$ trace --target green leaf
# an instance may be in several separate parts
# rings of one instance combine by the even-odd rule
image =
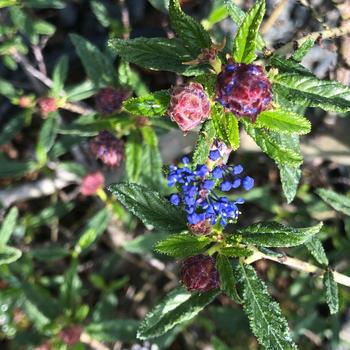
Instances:
[[[111,25],[112,19],[111,21],[109,10],[104,3],[103,3],[98,0],[90,0],[90,6],[92,11],[101,25],[106,28],[107,28]]]
[[[0,161],[1,165],[0,170],[0,179],[4,178],[13,177],[17,178],[35,169],[36,165],[35,163],[30,161],[26,162],[18,161],[10,161],[2,155],[0,153]]]
[[[146,233],[142,234],[134,239],[130,241],[126,241],[123,246],[123,248],[127,251],[131,253],[141,254],[150,253],[152,252],[155,244],[161,240],[167,238],[168,234],[161,232],[152,232],[150,233]]]
[[[63,92],[64,84],[65,81],[67,77],[68,69],[68,56],[64,55],[59,58],[59,59],[53,71],[53,76],[52,81],[53,79],[52,94],[56,97],[60,97],[61,93]]]
[[[142,157],[143,149],[139,133],[134,131],[130,133],[129,137],[128,137],[125,149],[126,161],[126,172],[128,180],[131,182],[137,183],[139,180],[142,168]]]
[[[318,238],[314,236],[310,240],[305,243],[305,245],[310,252],[319,264],[327,266],[329,263],[328,259],[325,252],[321,242]]]
[[[22,128],[24,126],[25,120],[24,114],[18,114],[13,117],[5,124],[2,127],[0,134],[0,145],[2,145],[8,143]]]
[[[198,55],[201,51],[201,49],[208,48],[210,47],[212,43],[209,34],[204,29],[202,25],[189,16],[185,14],[182,10],[180,5],[179,0],[170,0],[169,5],[169,9],[170,23],[172,28],[175,32],[177,36],[182,40],[185,47],[194,55]]]
[[[67,100],[71,102],[75,102],[83,100],[88,98],[92,96],[96,93],[97,90],[92,81],[87,80],[89,81],[83,81],[83,82],[72,87],[66,88],[66,94]]]
[[[308,75],[313,76],[312,72],[303,66],[293,59],[288,59],[284,57],[277,54],[273,54],[269,59],[269,62],[273,68],[278,68],[280,74],[281,73],[298,73],[302,75]]]
[[[339,308],[339,297],[338,286],[334,279],[333,272],[329,270],[325,272],[324,277],[324,285],[326,296],[327,303],[329,307],[331,315],[332,314],[334,314],[338,312]]]
[[[152,5],[153,6],[160,11],[167,13],[168,11],[169,4],[169,0],[149,0],[149,1]]]
[[[6,245],[9,240],[16,226],[18,215],[18,210],[16,207],[12,207],[8,212],[3,221],[0,230],[0,245]]]
[[[62,9],[66,6],[65,1],[61,0],[25,0],[24,2],[23,0],[23,5],[30,8],[36,8],[40,9],[49,8]]]
[[[197,235],[193,235],[187,232],[183,233],[170,235],[169,237],[157,243],[154,248],[157,252],[171,256],[177,258],[183,258],[199,254],[203,252],[205,247],[209,245],[212,241],[209,237]]]
[[[263,129],[254,128],[254,124],[248,122],[244,120],[242,120],[244,127],[246,131],[254,140],[261,149],[264,152],[277,162],[277,163],[284,164],[296,167],[302,163],[303,159],[300,153],[301,152],[297,152],[287,145],[282,143],[281,142],[281,135],[278,135]]]
[[[314,46],[315,42],[315,38],[309,37],[311,38],[309,38],[301,44],[301,45],[294,53],[292,57],[295,61],[300,62],[312,47]]]
[[[198,136],[196,146],[193,155],[192,163],[194,167],[199,164],[203,164],[207,161],[210,149],[212,145],[214,139],[216,135],[216,131],[212,119],[208,120],[204,123]]]
[[[3,8],[12,6],[17,5],[19,4],[19,0],[0,0],[0,8]]]
[[[304,243],[320,231],[323,225],[322,222],[314,226],[305,228],[298,228],[288,227],[275,222],[258,223],[238,230],[238,233],[242,235],[242,242],[264,247],[290,247],[297,246]]]
[[[29,254],[34,258],[40,261],[45,262],[59,260],[65,258],[70,255],[69,249],[59,246],[50,245],[50,246],[33,249],[27,254]]]
[[[280,172],[280,176],[283,190],[283,192],[287,200],[287,203],[291,203],[295,197],[300,180],[301,176],[301,171],[299,167],[296,167],[290,166],[286,164],[279,164],[278,167]]]
[[[121,60],[121,61],[118,68],[118,75],[119,81],[121,85],[130,87],[131,90],[134,91],[137,96],[143,96],[147,94],[149,94],[149,90],[146,84],[145,84],[140,76],[135,70],[131,69],[130,65],[128,62]]]
[[[184,213],[178,208],[170,204],[169,201],[158,193],[140,185],[127,183],[120,183],[109,186],[109,191],[116,195],[117,199],[146,225],[151,225],[158,229],[176,233],[185,230],[187,226]]]
[[[215,336],[214,335],[211,339],[211,343],[214,349],[215,350],[230,350],[232,349],[221,340]]]
[[[191,54],[184,46],[181,40],[177,39],[155,38],[137,38],[135,39],[126,40],[118,39],[111,39],[108,43],[110,48],[123,59],[127,61],[148,69],[169,71],[188,76],[200,75],[208,72],[210,68],[208,65],[184,65],[183,62],[187,62],[197,58]]]
[[[0,245],[0,266],[3,265],[12,263],[19,259],[21,257],[22,253],[19,249],[12,247],[4,245]]]
[[[328,189],[317,189],[316,192],[322,199],[324,201],[333,208],[337,211],[344,213],[346,215],[350,216],[350,198],[344,195],[340,194]]]
[[[238,149],[240,143],[238,122],[237,118],[231,113],[225,113],[222,107],[216,104],[212,108],[211,114],[213,123],[216,131],[216,136],[220,139],[225,142],[226,145],[234,150]]]
[[[233,269],[230,261],[227,256],[219,254],[217,257],[217,268],[219,273],[220,279],[220,286],[221,290],[235,302],[240,304],[242,301],[237,291],[236,286],[236,281],[233,273]]]
[[[242,247],[231,247],[227,246],[220,249],[220,254],[224,255],[228,257],[247,257],[253,254],[253,253],[250,249]]]
[[[257,40],[259,28],[264,16],[266,8],[265,0],[259,0],[251,9],[245,17],[242,23],[239,28],[234,41],[233,57],[236,62],[243,63],[251,63],[256,57],[255,52],[257,48]]]
[[[273,300],[269,294],[266,285],[260,280],[252,266],[248,265],[238,265],[238,272],[243,288],[244,309],[248,316],[251,328],[258,340],[266,349],[273,350],[288,350],[297,349],[297,348],[291,337],[288,327],[287,321],[282,314],[278,303]]]
[[[17,94],[17,92],[14,86],[9,82],[1,78],[0,79],[0,95],[2,95],[8,98],[9,99],[15,98]]]
[[[47,154],[50,150],[54,144],[58,129],[58,115],[55,113],[51,113],[48,117],[44,122],[40,131],[38,141],[36,148],[36,155],[39,163],[44,165],[47,160]]]
[[[320,80],[312,76],[306,76],[295,73],[284,73],[275,76],[273,80],[273,89],[275,93],[297,104],[308,107],[318,107],[328,111],[341,112],[345,112],[350,111],[350,88],[334,81]]]
[[[102,209],[90,219],[88,223],[84,228],[82,233],[75,246],[74,251],[76,255],[78,255],[91,246],[105,230],[108,224],[109,215],[107,209]]]
[[[139,116],[154,117],[158,117],[162,116],[166,113],[170,100],[170,96],[168,90],[161,90],[147,95],[135,98],[130,98],[123,103],[123,106],[125,110],[132,114]]]
[[[86,333],[90,335],[94,339],[105,342],[114,342],[118,341],[127,342],[133,342],[136,338],[136,333],[139,323],[137,320],[127,319],[114,319],[114,320],[90,323],[85,329]]]
[[[272,131],[289,134],[308,134],[311,130],[311,124],[308,119],[302,116],[292,112],[284,110],[278,109],[280,110],[274,110],[264,111],[260,113],[255,124],[254,123],[255,127],[262,128],[266,128]]]
[[[218,291],[216,290],[204,293],[191,293],[187,291],[182,287],[178,287],[169,293],[153,310],[148,313],[138,329],[137,336],[140,339],[148,339],[160,336],[167,332],[175,326],[191,320],[195,316],[218,295]]]
[[[77,53],[81,60],[87,74],[96,87],[101,87],[104,85],[110,85],[114,83],[118,80],[116,74],[115,70],[112,63],[109,58],[105,55],[93,44],[82,37],[76,34],[70,34],[69,36],[76,49]]]
[[[229,16],[228,11],[225,5],[223,5],[221,0],[219,1],[214,1],[210,12],[206,19],[202,20],[201,22],[203,26],[206,30],[210,30],[217,23],[222,21]]]

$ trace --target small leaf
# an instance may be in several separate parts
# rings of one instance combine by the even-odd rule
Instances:
[[[322,199],[324,201],[333,208],[337,211],[344,213],[346,215],[350,216],[350,198],[344,195],[340,194],[328,189],[317,189],[316,192]]]
[[[64,83],[67,77],[68,69],[68,56],[64,55],[62,56],[61,56],[56,65],[53,72],[53,81],[52,92],[55,97],[59,97],[62,92],[64,87]]]
[[[295,51],[292,57],[295,61],[300,62],[301,62],[304,57],[314,45],[315,43],[315,38],[311,37],[310,37],[301,44],[299,48]]]
[[[309,133],[311,130],[311,123],[304,117],[295,113],[283,110],[271,110],[260,113],[254,126],[260,128],[266,128],[272,131],[289,134],[299,134],[301,135]]]
[[[128,180],[131,182],[137,183],[139,180],[142,168],[142,151],[143,151],[142,147],[141,138],[138,132],[134,132],[136,131],[130,133],[129,137],[128,137],[125,149],[126,163],[126,172]]]
[[[168,237],[168,234],[161,232],[151,232],[149,233],[145,233],[137,237],[130,241],[126,241],[123,246],[123,248],[127,251],[131,253],[140,254],[151,253],[153,250],[156,243],[165,238]]]
[[[217,257],[217,268],[219,273],[220,279],[220,286],[221,290],[235,302],[240,304],[242,301],[237,291],[236,287],[236,283],[233,272],[233,269],[230,261],[226,256],[219,254]]]
[[[203,125],[200,132],[198,136],[196,146],[193,155],[192,163],[194,167],[199,164],[203,164],[207,161],[210,149],[216,135],[214,124],[212,120],[207,120]]]
[[[239,28],[234,41],[233,57],[236,62],[243,63],[251,63],[256,57],[255,53],[257,46],[257,40],[259,28],[262,21],[265,13],[266,5],[264,0],[259,0],[251,9],[245,17],[242,23]]]
[[[139,116],[154,117],[158,117],[162,116],[166,113],[170,100],[170,96],[168,90],[161,90],[147,95],[135,98],[130,98],[123,103],[125,110],[132,114]]]
[[[288,59],[284,57],[277,54],[273,54],[269,59],[269,62],[273,68],[278,68],[280,74],[281,73],[298,73],[305,76],[306,75],[313,76],[313,73],[293,59],[292,58]]]
[[[247,257],[253,254],[253,253],[250,249],[242,247],[231,247],[227,246],[220,249],[220,254],[224,255],[228,257]]]
[[[163,240],[156,244],[154,248],[157,252],[171,256],[177,258],[183,258],[199,254],[203,252],[205,247],[211,243],[211,239],[209,237],[189,234],[188,231],[184,233],[170,235],[169,237]]]
[[[124,183],[110,185],[108,189],[117,197],[119,201],[145,224],[147,225],[151,225],[158,229],[176,233],[185,230],[187,226],[184,213],[178,208],[170,204],[168,200],[160,195],[159,193],[151,190],[141,185]]]
[[[56,246],[50,245],[50,246],[33,249],[29,252],[30,255],[37,260],[45,262],[59,260],[65,258],[70,255],[70,253],[68,249],[60,246]]]
[[[191,17],[185,14],[182,10],[180,5],[179,0],[170,0],[169,5],[169,9],[170,23],[172,28],[175,32],[178,38],[183,39],[184,46],[188,48],[194,55],[198,55],[201,51],[201,49],[208,48],[211,46],[211,40],[209,35],[204,29],[201,24],[197,22]]]
[[[214,335],[211,339],[211,343],[214,349],[215,350],[230,350],[232,349],[221,340],[215,336]]]
[[[18,210],[16,207],[12,207],[8,212],[3,221],[0,230],[0,245],[6,245],[9,240],[16,226],[18,215]]]
[[[317,261],[319,264],[327,266],[329,263],[328,259],[325,252],[321,242],[318,238],[314,236],[310,240],[305,243],[305,245],[310,252]]]
[[[39,164],[44,164],[47,160],[47,154],[50,150],[54,144],[58,129],[58,115],[55,113],[51,113],[45,121],[40,131],[38,141],[36,148],[36,153],[38,160]]]
[[[242,235],[242,242],[264,247],[290,247],[297,246],[304,243],[320,231],[323,225],[322,222],[314,226],[305,228],[298,228],[288,227],[275,222],[267,222],[265,223],[258,223],[239,230],[237,232]]]
[[[280,172],[280,176],[283,190],[283,192],[287,200],[287,203],[291,203],[295,197],[300,180],[301,176],[301,171],[299,167],[296,167],[290,166],[286,164],[279,164],[278,167]]]
[[[13,177],[19,177],[35,169],[36,165],[34,162],[28,161],[29,162],[21,161],[10,161],[2,155],[0,153],[0,165],[1,163],[0,172],[0,179],[4,178]]]
[[[19,249],[12,247],[4,245],[0,245],[0,266],[3,265],[12,263],[19,259],[21,257],[22,253]]]
[[[243,287],[243,291],[244,309],[248,316],[252,330],[261,345],[270,350],[292,350],[297,348],[291,337],[289,330],[287,321],[282,314],[278,303],[273,300],[269,294],[266,285],[260,280],[252,266],[248,265],[239,265],[237,271],[240,277],[240,281]]]
[[[275,93],[297,104],[308,107],[318,107],[328,111],[341,112],[345,112],[350,111],[350,88],[334,81],[320,80],[313,76],[307,76],[296,73],[284,73],[275,76],[273,80],[273,89]]]
[[[210,67],[207,65],[184,65],[183,62],[187,62],[192,60],[196,57],[188,51],[181,40],[177,39],[155,38],[137,38],[128,40],[114,39],[109,40],[109,47],[124,60],[148,69],[169,71],[188,76],[200,75],[209,72]]]
[[[218,294],[218,290],[202,293],[191,293],[187,291],[182,287],[178,287],[169,293],[153,310],[148,313],[138,329],[137,336],[138,338],[143,340],[157,337],[162,335],[177,325],[187,322],[197,315],[204,307],[214,300],[214,299]]]
[[[160,11],[167,13],[168,11],[169,4],[169,0],[149,0],[149,1],[152,5],[153,6]]]
[[[334,314],[338,312],[339,308],[339,295],[337,281],[336,283],[334,279],[333,272],[329,270],[325,272],[324,277],[324,285],[326,296],[327,303],[329,307],[331,315],[332,314]]]
[[[0,134],[0,146],[7,143],[21,130],[25,123],[25,118],[24,114],[18,114],[13,117],[10,118],[8,122],[3,124]]]
[[[121,61],[118,68],[118,76],[120,84],[124,86],[129,86],[132,91],[134,91],[137,96],[143,96],[147,94],[149,94],[149,90],[146,84],[145,84],[140,76],[135,70],[131,69],[130,65],[128,62],[121,60]]]

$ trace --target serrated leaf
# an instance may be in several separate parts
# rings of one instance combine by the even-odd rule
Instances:
[[[127,140],[125,149],[126,163],[126,172],[128,181],[136,183],[139,181],[140,176],[142,168],[142,153],[143,151],[140,134],[136,132],[131,132]]]
[[[310,252],[317,261],[319,264],[327,266],[329,262],[320,239],[314,236],[310,240],[305,243],[305,245]]]
[[[264,111],[260,113],[254,126],[260,128],[266,128],[272,131],[288,134],[297,134],[301,135],[309,133],[311,130],[311,124],[308,119],[302,116],[292,112],[284,110],[278,109],[274,110]]]
[[[252,266],[248,265],[239,265],[237,271],[240,277],[240,281],[243,287],[243,291],[244,309],[248,316],[251,328],[258,340],[266,349],[273,350],[288,350],[297,349],[297,348],[291,337],[289,330],[287,321],[283,315],[277,302],[273,300],[269,294],[266,286],[262,280],[260,280]]]
[[[317,189],[316,192],[322,199],[324,201],[333,208],[337,211],[344,213],[346,215],[350,216],[350,198],[344,195],[340,194],[337,193],[332,190],[326,189]]]
[[[209,72],[210,68],[208,65],[184,65],[183,62],[187,62],[192,60],[197,57],[192,55],[179,39],[153,38],[137,38],[135,39],[126,40],[118,39],[111,39],[108,43],[111,49],[124,60],[138,65],[145,68],[156,70],[170,71],[188,76],[194,76],[203,74]]]
[[[269,62],[273,68],[278,68],[280,74],[281,73],[298,73],[302,75],[308,75],[313,76],[313,73],[298,62],[291,58],[289,59],[286,58],[277,54],[274,54],[269,58]]]
[[[225,113],[222,107],[218,105],[214,105],[212,108],[211,115],[212,119],[216,132],[216,137],[223,141],[227,146],[235,150],[239,147],[240,142],[238,121],[236,117],[231,113]]]
[[[146,84],[145,84],[140,76],[135,70],[131,69],[130,65],[128,62],[121,60],[121,61],[118,68],[118,76],[120,84],[125,86],[129,86],[132,91],[134,91],[137,96],[143,96],[147,94],[149,94],[149,90]]]
[[[128,100],[124,101],[123,106],[125,110],[132,114],[139,116],[154,117],[158,117],[162,116],[166,113],[170,100],[170,96],[168,90],[160,90],[162,91],[157,91],[151,94],[135,98],[129,98]]]
[[[112,184],[108,189],[117,197],[119,201],[145,224],[154,226],[155,228],[169,232],[180,232],[186,229],[187,225],[184,212],[175,206],[171,205],[169,201],[158,193],[140,185],[127,183]]]
[[[242,247],[231,247],[227,246],[220,249],[220,254],[224,255],[228,257],[247,257],[253,254],[253,253],[250,249]]]
[[[296,167],[290,166],[286,164],[279,164],[278,167],[280,172],[280,176],[282,185],[283,192],[287,200],[287,203],[291,203],[295,197],[300,180],[301,176],[301,171],[299,167]]]
[[[19,249],[12,247],[4,245],[0,245],[0,266],[3,265],[12,263],[19,259],[22,255],[22,253]]]
[[[296,228],[290,227],[274,222],[268,222],[264,223],[258,223],[236,231],[242,235],[242,242],[245,243],[265,247],[290,247],[297,246],[304,243],[320,231],[323,225],[322,222],[314,226],[305,228]]]
[[[7,143],[21,130],[24,125],[25,119],[24,114],[18,114],[11,118],[7,123],[2,126],[2,129],[0,133],[0,145],[6,144]]]
[[[299,48],[295,51],[292,57],[295,61],[300,62],[313,46],[314,46],[315,42],[315,38],[311,37],[310,37],[301,44]]]
[[[192,163],[194,167],[199,164],[203,164],[207,161],[210,149],[216,135],[216,131],[212,120],[207,120],[203,125],[200,132],[198,136],[196,146],[193,154]]]
[[[306,76],[296,73],[284,73],[275,76],[273,80],[273,89],[275,93],[297,104],[308,107],[318,107],[328,111],[341,112],[345,112],[350,111],[350,88],[334,81],[320,80],[312,76]]]
[[[157,252],[177,258],[183,258],[199,254],[203,252],[205,247],[209,245],[212,241],[209,237],[196,235],[193,235],[187,232],[183,233],[170,235],[168,238],[157,243],[154,248]]]
[[[180,5],[179,0],[170,0],[169,4],[169,8],[170,24],[172,28],[175,32],[178,38],[180,38],[183,42],[185,47],[194,55],[198,55],[201,51],[201,49],[208,48],[211,46],[211,40],[209,35],[204,29],[202,25],[189,16],[185,14],[182,10]]]
[[[112,63],[109,58],[105,55],[94,45],[81,36],[76,34],[70,34],[69,36],[71,40],[74,45],[78,55],[81,60],[87,74],[96,87],[101,87],[104,85],[110,85],[117,81],[116,73]]]
[[[47,160],[47,154],[53,146],[55,139],[57,135],[58,127],[58,115],[55,113],[51,113],[48,117],[44,122],[40,131],[36,148],[36,155],[39,163],[44,164]]]
[[[59,97],[62,92],[64,87],[64,83],[67,77],[68,69],[68,56],[64,55],[60,57],[60,58],[57,62],[53,72],[53,76],[52,80],[53,80],[52,92],[54,96]]]
[[[236,281],[233,272],[233,268],[230,261],[227,256],[219,254],[217,257],[217,268],[219,273],[220,279],[220,289],[235,302],[240,304],[242,301],[237,291],[236,286]]]
[[[264,16],[266,8],[265,0],[260,0],[255,4],[247,14],[239,28],[234,41],[233,57],[236,62],[243,63],[251,63],[256,57],[255,52],[257,48],[257,40],[259,28]]]
[[[12,234],[15,229],[18,216],[18,210],[16,207],[12,207],[8,212],[3,221],[1,225],[0,232],[0,245],[6,245],[9,240]]]
[[[302,163],[303,159],[300,153],[287,146],[280,142],[280,136],[278,135],[263,129],[255,128],[253,124],[243,120],[244,127],[249,136],[251,136],[264,153],[268,155],[278,163],[293,166],[297,166]]]
[[[327,303],[329,307],[331,315],[332,314],[334,314],[338,312],[339,308],[339,295],[337,281],[336,283],[334,279],[333,272],[329,270],[325,272],[324,277],[324,285],[326,296]]]
[[[209,97],[213,97],[215,93],[217,79],[217,75],[212,73],[208,73],[206,74],[200,75],[193,78],[193,82],[196,82],[202,85],[207,93]]]
[[[189,321],[195,316],[218,295],[218,291],[216,290],[204,293],[191,293],[187,291],[182,287],[178,287],[169,293],[152,311],[148,313],[138,329],[137,336],[140,339],[148,339],[157,337],[162,335],[177,325]]]

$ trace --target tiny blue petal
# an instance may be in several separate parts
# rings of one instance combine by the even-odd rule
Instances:
[[[209,190],[213,188],[214,186],[215,185],[213,180],[206,180],[203,182],[203,186],[201,186],[205,189]]]
[[[242,182],[243,186],[244,189],[248,191],[249,190],[253,188],[254,184],[254,179],[249,176],[246,176],[243,180]]]
[[[243,170],[244,170],[242,165],[237,165],[233,167],[232,173],[233,175],[237,175],[243,172]]]
[[[209,152],[209,158],[213,161],[215,161],[219,159],[221,155],[219,150],[213,150]]]
[[[227,192],[225,191],[230,191],[232,187],[232,186],[231,182],[226,180],[227,181],[222,182],[220,186],[220,188],[221,190]]]
[[[198,165],[196,169],[196,175],[201,176],[199,177],[204,177],[209,171],[207,166],[203,164],[202,165]]]
[[[188,157],[183,157],[182,159],[182,163],[186,165],[190,163],[190,161]]]
[[[232,188],[238,188],[241,184],[241,179],[237,178],[238,179],[234,179],[234,181],[232,183]]]
[[[170,197],[170,201],[173,205],[178,206],[180,203],[180,198],[178,194],[172,194]]]
[[[244,204],[245,202],[246,201],[242,198],[238,198],[235,200],[235,204]]]
[[[212,176],[216,179],[219,179],[223,177],[223,171],[221,167],[218,166],[214,168],[212,172]]]

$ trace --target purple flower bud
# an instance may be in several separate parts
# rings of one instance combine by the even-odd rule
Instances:
[[[212,227],[208,221],[209,220],[204,220],[202,221],[201,221],[196,224],[188,225],[191,232],[196,235],[207,235],[211,233]]]
[[[99,90],[95,96],[95,100],[96,108],[102,115],[108,115],[120,109],[121,109],[123,101],[127,99],[131,94],[129,90],[118,88],[118,89],[111,87],[106,87]]]

